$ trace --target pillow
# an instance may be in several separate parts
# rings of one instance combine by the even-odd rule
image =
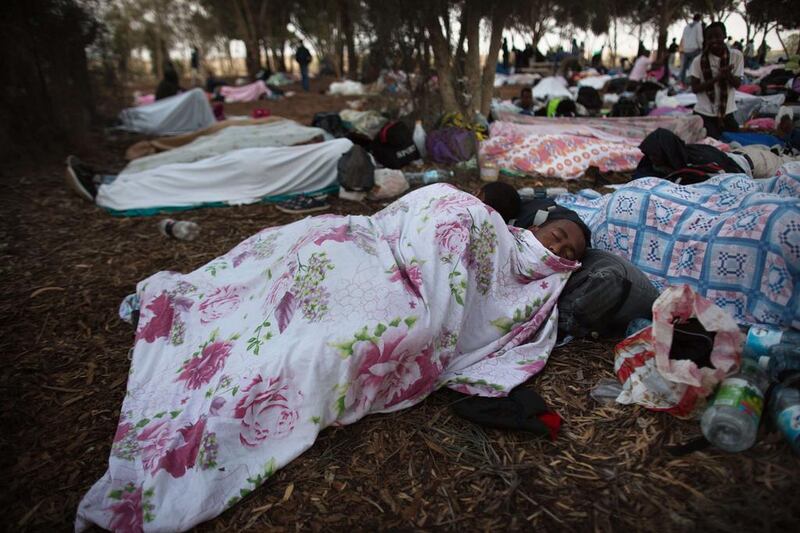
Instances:
[[[558,300],[559,318],[559,338],[568,335],[582,337],[594,333],[604,336],[624,336],[624,332],[630,321],[636,318],[652,318],[652,305],[660,293],[642,272],[627,260],[604,250],[588,249],[582,263],[582,267],[572,274]]]

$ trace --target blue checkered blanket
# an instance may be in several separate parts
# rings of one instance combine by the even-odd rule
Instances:
[[[669,285],[687,284],[733,315],[742,324],[761,323],[800,328],[800,161],[784,164],[773,179],[754,180],[743,174],[723,174],[694,186],[680,186],[659,178],[644,178],[633,181],[612,193],[604,195],[588,190],[560,197],[557,203],[576,211],[591,229],[593,246],[627,258],[638,267],[661,289]]]

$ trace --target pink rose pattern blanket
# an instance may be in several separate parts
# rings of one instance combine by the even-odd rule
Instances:
[[[180,531],[217,516],[311,446],[323,427],[353,423],[369,413],[396,411],[416,404],[438,387],[447,386],[469,394],[501,396],[542,369],[555,341],[555,302],[570,272],[579,265],[553,256],[527,231],[507,227],[500,216],[474,197],[442,183],[416,190],[373,216],[321,216],[262,231],[192,273],[159,272],[137,286],[141,309],[127,390],[106,473],[89,491],[79,506],[75,529],[82,530],[92,523],[117,531]]]

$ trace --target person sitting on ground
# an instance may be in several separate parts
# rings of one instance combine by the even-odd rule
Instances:
[[[651,59],[649,58],[650,52],[646,49],[641,49],[639,53],[628,77],[629,80],[633,82],[640,82],[644,80],[652,63]]]
[[[178,74],[171,62],[170,62],[165,65],[163,77],[156,89],[155,99],[158,100],[173,96],[183,91],[179,84]]]
[[[726,28],[721,22],[714,22],[704,30],[704,48],[702,54],[693,61],[689,73],[689,80],[693,91],[697,96],[697,103],[694,108],[694,113],[702,117],[708,136],[719,140],[723,131],[739,131],[739,126],[733,115],[737,108],[735,101],[735,90],[740,86],[744,68],[744,60],[742,52],[730,48],[725,44]]]
[[[513,103],[522,110],[520,114],[527,115],[534,115],[534,101],[532,95],[532,89],[529,87],[524,87],[520,92],[520,97]]]

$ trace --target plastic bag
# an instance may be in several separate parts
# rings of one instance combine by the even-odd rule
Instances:
[[[744,338],[732,316],[705,298],[695,293],[686,285],[667,288],[653,304],[653,324],[628,337],[615,347],[615,371],[623,387],[617,401],[626,404],[638,404],[652,410],[665,411],[677,416],[690,416],[704,405],[704,400],[725,376],[735,371],[739,366]],[[698,366],[693,360],[670,357],[676,323],[687,321],[695,317],[707,332],[714,332],[713,345],[710,352],[710,366]]]
[[[389,199],[399,196],[410,188],[409,184],[402,171],[389,169],[377,169],[374,174],[375,185],[368,196],[370,199],[375,200]]]

